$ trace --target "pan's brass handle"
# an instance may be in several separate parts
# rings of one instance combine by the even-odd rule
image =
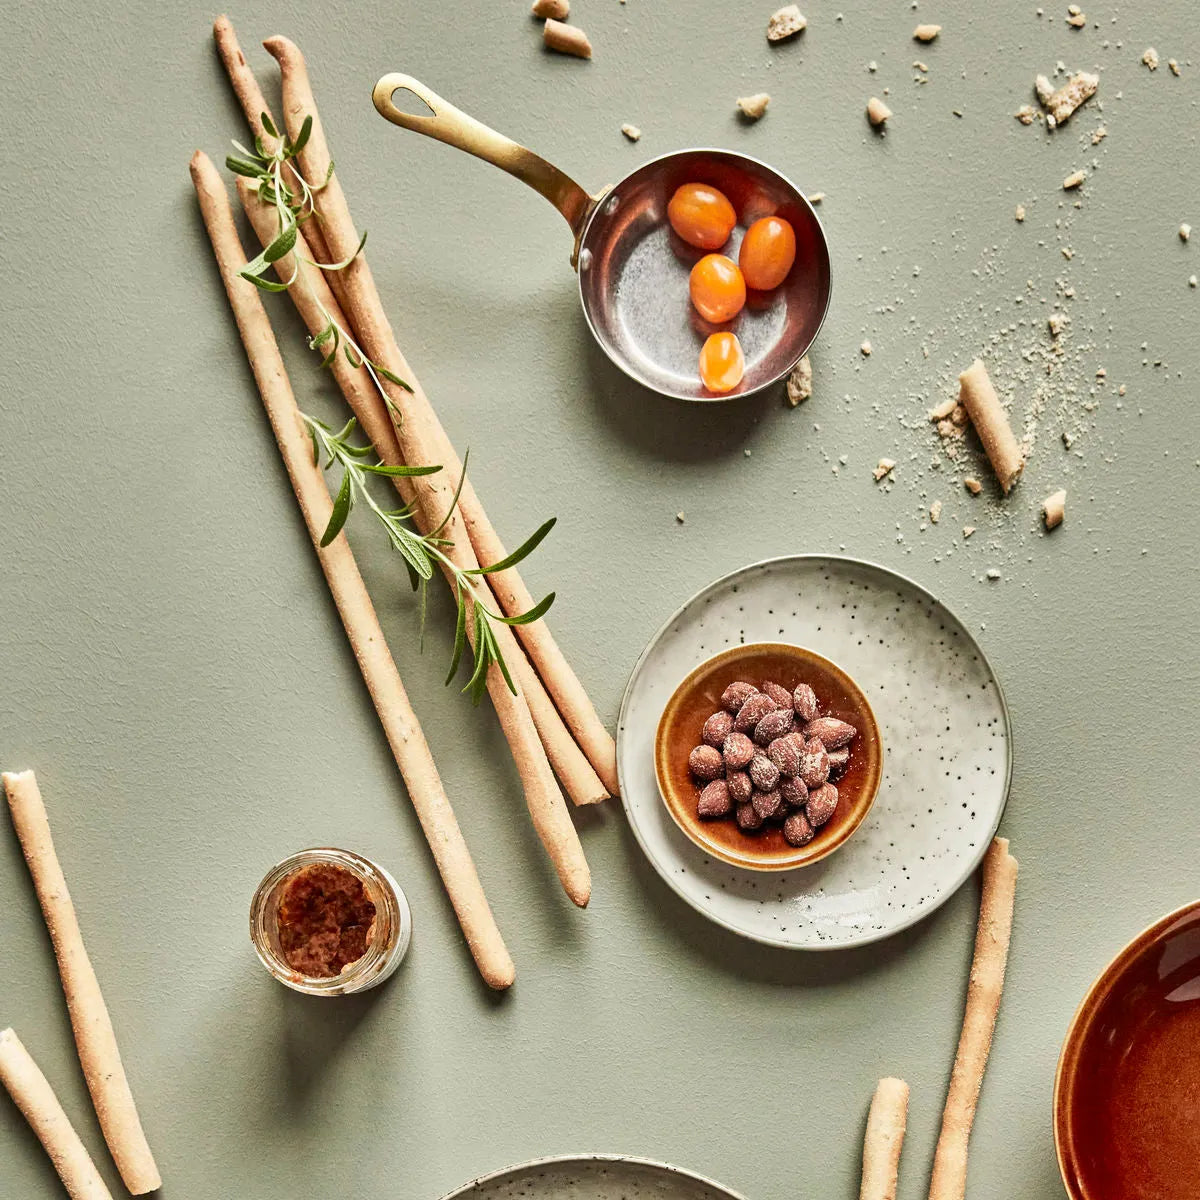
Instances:
[[[574,266],[578,254],[579,242],[587,219],[599,198],[591,196],[564,172],[523,146],[500,134],[458,109],[416,79],[401,73],[389,73],[379,80],[373,90],[373,102],[379,113],[394,124],[436,139],[472,154],[499,167],[524,182],[548,199],[566,219],[575,237]],[[397,90],[406,90],[418,97],[431,111],[427,114],[410,114],[399,109],[392,99]]]

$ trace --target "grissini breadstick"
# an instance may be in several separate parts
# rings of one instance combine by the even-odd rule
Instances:
[[[268,150],[275,150],[279,141],[266,132],[262,122],[262,114],[266,114],[277,131],[286,132],[283,125],[276,121],[238,42],[230,19],[224,13],[215,19],[213,29],[214,40],[221,60],[252,134],[261,139]],[[323,235],[318,224],[310,221],[307,226],[308,242],[318,261],[329,262]]]
[[[497,927],[424,735],[409,701],[348,542],[342,534],[323,549],[319,545],[333,506],[311,450],[269,322],[255,287],[237,276],[246,261],[227,194],[214,165],[198,151],[191,162],[191,174],[219,268],[259,389],[308,528],[351,645],[440,874],[471,951],[485,981],[493,988],[506,988],[514,981],[514,965]]]
[[[1007,494],[1018,480],[1024,465],[1023,456],[982,360],[976,358],[969,368],[960,374],[960,402],[965,408],[979,436],[1003,492]]]
[[[516,629],[545,685],[578,742],[610,794],[618,795],[615,743],[598,716],[584,688],[566,660],[543,619]],[[312,116],[312,132],[299,158],[308,178],[325,178],[331,159],[303,57],[296,45],[284,37],[272,37],[263,44],[280,64],[285,125],[291,137],[297,137],[305,117]],[[385,338],[397,372],[415,388],[407,403],[418,414],[438,449],[436,457],[450,480],[461,477],[460,462],[432,407],[395,342],[365,257],[360,255],[353,265],[353,276],[373,312],[379,313],[379,331]],[[488,518],[469,478],[460,497],[460,510],[478,560],[487,566],[507,558],[507,552]],[[532,607],[533,599],[515,567],[489,578],[506,614],[513,616]],[[344,195],[336,175],[318,197],[324,213],[338,216],[344,238],[357,237]],[[336,272],[332,286],[357,329],[357,314],[354,306],[347,305],[341,289],[343,272]]]
[[[55,850],[42,797],[33,770],[2,775],[12,819],[31,875],[55,953],[81,1066],[106,1142],[127,1189],[136,1196],[160,1188],[162,1180],[145,1137],[124,1070],[108,1011],[82,939],[79,924]]]
[[[906,1127],[909,1086],[904,1080],[889,1077],[880,1080],[871,1102],[864,1141],[860,1200],[895,1200],[898,1180],[898,1168]]]
[[[1008,852],[1008,839],[995,838],[984,859],[982,898],[963,1024],[952,1073],[936,1150],[929,1195],[930,1200],[963,1200],[966,1189],[968,1144],[1001,998],[1011,935],[1018,861]]]
[[[579,906],[587,906],[591,888],[590,873],[576,829],[539,739],[524,695],[511,691],[495,663],[487,672],[487,689],[522,782],[531,819],[568,896]],[[327,247],[334,261],[349,261],[339,273],[344,312],[351,320],[361,346],[369,358],[400,377],[411,374],[398,349],[364,258],[357,253],[359,244],[336,172],[315,198],[324,227]],[[413,480],[419,505],[433,526],[445,519],[446,553],[461,571],[477,570],[478,562],[453,494],[454,481],[462,473],[441,454],[442,446],[431,426],[431,408],[413,379],[414,394],[384,378],[382,383],[401,418],[395,425],[401,454],[406,463],[441,463],[443,471]],[[295,109],[293,64],[285,67],[281,61],[285,112]],[[323,141],[319,118],[314,107],[311,137]],[[305,171],[312,167],[301,158]]]
[[[112,1200],[110,1192],[44,1075],[13,1030],[9,1028],[0,1031],[0,1080],[44,1147],[72,1200]]]
[[[607,798],[607,791],[571,735],[537,675],[507,626],[500,626],[501,649],[529,705],[538,733],[556,774],[576,804],[591,804]],[[342,354],[334,356],[329,366],[349,405],[382,461],[391,466],[402,462],[393,426],[364,365],[353,366]],[[331,320],[342,329],[349,329],[348,321],[320,271],[298,261],[291,252],[274,264],[281,281],[291,280],[289,294],[313,337]],[[260,198],[248,179],[237,179],[238,196],[263,246],[268,245],[279,232],[275,209]],[[399,475],[392,480],[406,506],[412,504],[416,493],[409,479]],[[301,260],[310,255],[303,233],[298,233],[295,249]],[[418,508],[415,516],[422,517],[424,512]],[[422,520],[424,533],[430,528]]]

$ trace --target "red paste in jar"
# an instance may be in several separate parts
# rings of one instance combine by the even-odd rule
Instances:
[[[337,975],[364,955],[373,933],[376,908],[357,875],[339,866],[328,864],[310,864],[293,873],[284,883],[277,911],[277,930],[284,959],[296,973],[313,978],[329,978]]]

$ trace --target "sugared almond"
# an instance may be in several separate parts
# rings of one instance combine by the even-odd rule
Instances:
[[[742,770],[748,766],[755,754],[755,746],[748,735],[738,731],[733,731],[727,736],[722,748],[722,752],[724,767],[731,772]]]
[[[827,782],[810,792],[806,807],[806,813],[809,824],[815,828],[820,828],[833,816],[838,804],[838,789],[832,784]]]
[[[806,722],[814,720],[819,715],[819,702],[812,687],[805,683],[797,684],[793,694],[792,699],[794,710],[801,720]]]
[[[752,799],[752,804],[756,812],[767,821],[776,820],[781,820],[787,815],[788,807],[786,803],[782,798],[779,790],[775,789],[768,792],[757,792]]]
[[[857,734],[856,728],[845,721],[826,716],[817,718],[806,725],[804,732],[808,738],[818,738],[824,745],[827,750],[835,750],[848,744]]]
[[[782,708],[791,708],[793,703],[792,696],[787,689],[772,681],[765,681],[762,685],[760,690],[771,697]]]
[[[790,708],[777,708],[763,716],[756,725],[753,734],[753,740],[760,746],[765,747],[777,739],[785,736],[794,729],[794,714]]]
[[[734,803],[738,804],[748,802],[753,794],[753,785],[748,774],[742,770],[728,773],[726,780],[730,797]]]
[[[743,704],[758,690],[752,684],[742,681],[735,681],[727,686],[721,695],[720,702],[723,708],[732,714],[736,714]]]
[[[708,820],[726,817],[733,811],[733,803],[726,780],[717,779],[708,783],[701,792],[697,804],[697,814],[702,819]]]
[[[690,752],[688,761],[689,769],[698,780],[708,781],[716,779],[724,773],[724,765],[721,753],[713,747],[706,745],[701,745],[696,747]]]
[[[809,843],[815,837],[815,832],[804,813],[800,811],[794,811],[788,816],[783,825],[783,834],[786,841],[794,847],[801,847]]]
[[[798,767],[798,776],[810,790],[820,786],[827,780],[829,771],[829,758],[825,747],[821,741],[815,738],[807,743]]]
[[[803,781],[798,777],[793,778],[783,778],[780,782],[780,792],[786,802],[793,807],[800,807],[807,802],[809,792]]]
[[[764,693],[756,692],[747,699],[737,712],[734,721],[734,729],[739,732],[750,734],[755,728],[760,720],[769,712],[775,711],[777,707],[776,702]]]
[[[706,744],[715,748],[721,749],[726,738],[733,729],[733,717],[728,711],[720,710],[709,717],[702,728],[702,741]]]
[[[764,792],[775,790],[781,776],[779,769],[767,756],[757,753],[749,765],[748,772],[754,787],[758,790]]]
[[[767,747],[767,756],[778,768],[781,776],[785,778],[795,777],[799,769],[801,750],[793,739],[789,737],[781,737],[771,741]]]

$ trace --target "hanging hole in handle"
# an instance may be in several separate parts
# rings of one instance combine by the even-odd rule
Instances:
[[[438,115],[423,98],[407,87],[399,86],[392,92],[390,99],[395,108],[406,115],[425,118]]]

